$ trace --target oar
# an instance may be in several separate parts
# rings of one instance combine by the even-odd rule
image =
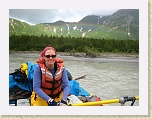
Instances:
[[[74,80],[76,80],[80,79],[85,78],[86,74],[84,75],[79,77]]]
[[[80,103],[72,104],[69,106],[93,106],[105,104],[118,103],[119,103],[123,104],[128,101],[132,101],[139,100],[139,96],[135,96],[137,97],[122,97],[118,99],[105,100],[101,101],[92,102]]]

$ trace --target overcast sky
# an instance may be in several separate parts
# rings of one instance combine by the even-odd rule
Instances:
[[[60,20],[67,22],[77,22],[81,20],[84,17],[88,15],[97,15],[101,16],[106,15],[110,15],[119,10],[120,9],[9,9],[9,16],[10,18],[14,18],[28,23],[32,25],[34,25],[40,23],[51,23]]]

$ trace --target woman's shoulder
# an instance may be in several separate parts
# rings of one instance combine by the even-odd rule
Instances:
[[[40,68],[40,65],[38,64],[36,64],[35,68]]]
[[[40,66],[37,64],[35,67],[34,71],[35,69],[35,71],[40,70]]]

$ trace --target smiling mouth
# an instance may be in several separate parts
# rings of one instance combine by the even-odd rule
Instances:
[[[52,61],[54,60],[49,60],[50,63],[54,62]]]

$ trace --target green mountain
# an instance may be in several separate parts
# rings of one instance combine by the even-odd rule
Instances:
[[[9,18],[9,35],[23,35],[21,34],[31,35],[42,36],[40,35],[55,36],[61,36],[65,37],[69,36],[74,37],[81,37],[94,38],[103,39],[101,38],[110,39],[116,39],[121,40],[128,39],[135,40],[139,40],[139,9],[121,9],[111,15],[107,16],[88,15],[78,22],[71,22],[57,21],[53,23],[42,23],[32,26],[34,25],[29,25],[29,24],[15,19]]]

